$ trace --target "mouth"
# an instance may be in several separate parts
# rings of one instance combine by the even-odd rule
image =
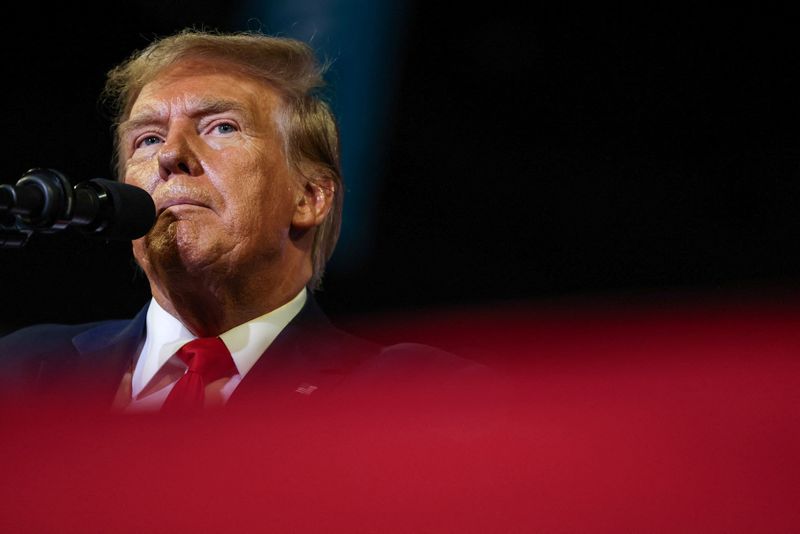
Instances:
[[[209,208],[209,206],[205,203],[196,199],[183,197],[174,197],[176,198],[171,198],[159,204],[157,211],[157,216],[159,216],[169,208],[189,206],[196,207]]]

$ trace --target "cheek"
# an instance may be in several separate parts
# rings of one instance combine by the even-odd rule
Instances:
[[[234,233],[241,239],[252,237],[271,240],[280,239],[289,232],[294,209],[293,196],[286,186],[274,177],[252,176],[245,180],[236,191],[228,191],[229,198],[235,195],[236,201],[226,203],[231,210],[228,222],[233,224],[229,229],[230,233]]]
[[[253,221],[267,218],[274,219],[274,216],[284,211],[287,203],[291,204],[293,195],[290,191],[290,176],[281,155],[266,152],[262,149],[250,146],[234,151],[228,151],[223,159],[227,164],[223,172],[219,172],[212,180],[217,183],[222,194],[227,204],[239,214],[251,216]]]
[[[153,160],[131,159],[127,164],[125,174],[124,183],[142,188],[151,193],[152,193],[158,180],[158,173],[153,171]]]

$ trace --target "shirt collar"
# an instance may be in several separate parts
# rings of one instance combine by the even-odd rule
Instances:
[[[307,291],[305,286],[293,299],[278,308],[222,333],[220,337],[230,352],[237,369],[240,379],[245,376],[278,335],[303,307],[307,299]],[[179,348],[196,337],[176,318],[163,309],[153,298],[148,309],[146,320],[146,338],[142,351],[134,369],[132,380],[132,396],[136,397]]]

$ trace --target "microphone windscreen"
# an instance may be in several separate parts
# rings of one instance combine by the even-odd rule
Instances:
[[[135,186],[111,180],[100,178],[89,180],[107,194],[111,202],[110,224],[97,234],[108,239],[133,240],[144,236],[154,225],[156,218],[156,209],[153,199],[147,191]]]

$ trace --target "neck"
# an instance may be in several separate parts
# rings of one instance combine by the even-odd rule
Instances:
[[[290,274],[278,279],[274,275],[225,277],[177,275],[175,272],[172,276],[149,277],[152,295],[162,308],[182,322],[194,334],[201,337],[215,336],[271,311],[289,302],[303,289],[309,277],[300,277]],[[305,269],[297,269],[288,273],[302,273]]]

